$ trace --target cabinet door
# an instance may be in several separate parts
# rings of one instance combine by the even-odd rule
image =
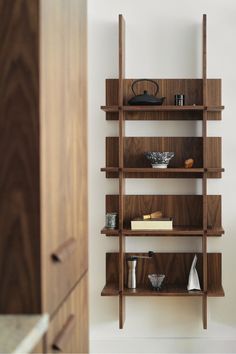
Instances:
[[[40,341],[34,348],[31,352],[31,354],[41,354],[45,353],[44,346],[45,348],[44,343],[44,339],[41,339]]]
[[[86,75],[86,1],[62,0],[41,0],[40,34],[41,56],[40,68],[41,110],[41,211],[43,282],[43,310],[52,314],[87,269],[87,168]]]
[[[86,272],[86,274],[79,283],[66,300],[56,314],[50,324],[46,338],[47,346],[47,352],[50,353],[88,353],[88,311],[87,288],[88,277]]]
[[[12,0],[0,1],[0,71],[1,75],[0,84],[0,159],[1,163],[0,180],[0,282],[1,286],[0,295],[0,314],[41,313],[40,287],[40,196],[39,187],[40,183],[39,176],[39,116],[38,97],[39,93],[38,62],[39,47],[38,38],[38,19],[39,15],[37,1],[26,0],[22,1]]]

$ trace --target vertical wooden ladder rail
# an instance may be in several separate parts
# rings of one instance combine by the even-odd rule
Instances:
[[[202,46],[202,69],[203,91],[203,104],[204,108],[203,113],[202,128],[203,150],[203,164],[204,170],[202,182],[202,189],[203,211],[203,229],[202,242],[203,264],[203,288],[204,294],[202,298],[202,308],[203,328],[207,330],[207,287],[208,289],[207,282],[207,174],[206,170],[207,166],[206,140],[207,136],[207,17],[205,13],[203,16],[203,26],[202,31],[203,29]]]
[[[123,82],[125,75],[125,22],[123,16],[119,15],[119,76],[119,92],[118,96],[119,116],[119,328],[122,329],[124,325],[125,319],[125,297],[123,293],[124,291],[124,280],[125,254],[125,236],[123,235],[124,219],[124,203],[125,185],[125,181],[123,169],[124,165],[124,147],[125,125],[125,118],[123,108],[123,103],[124,93],[123,86],[124,88]]]

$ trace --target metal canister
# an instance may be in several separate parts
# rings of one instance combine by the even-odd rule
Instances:
[[[129,257],[127,257],[128,271],[128,278],[127,287],[130,289],[136,289],[136,272],[137,258],[139,257],[131,256]]]
[[[114,229],[117,228],[117,224],[118,214],[115,212],[110,212],[112,213],[107,213],[106,215],[105,224],[106,228],[110,229]]]
[[[176,94],[175,97],[175,105],[178,106],[184,106],[185,102],[185,98],[184,94]]]

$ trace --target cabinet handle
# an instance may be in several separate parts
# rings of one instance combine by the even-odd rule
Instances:
[[[71,238],[69,239],[58,247],[52,254],[52,259],[56,262],[62,262],[66,260],[75,250],[76,246],[76,240],[73,238]]]
[[[56,350],[60,352],[66,352],[66,344],[70,338],[70,337],[75,326],[76,321],[75,320],[75,315],[73,315],[71,314],[68,318],[63,327],[57,335],[53,342],[52,347],[52,349]]]

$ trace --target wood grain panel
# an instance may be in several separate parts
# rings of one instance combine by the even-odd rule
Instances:
[[[40,292],[40,236],[39,155],[39,106],[38,102],[39,88],[39,68],[38,51],[39,37],[38,28],[39,16],[38,1],[24,0],[17,1],[13,0],[6,1],[0,0],[0,70],[1,74],[0,87],[0,158],[1,162],[0,185],[0,231],[1,237],[0,244],[0,281],[1,285],[0,298],[0,313],[39,313],[41,309]]]
[[[150,162],[145,158],[144,153],[148,151],[172,151],[175,153],[175,157],[170,161],[169,168],[179,168],[184,167],[184,160],[190,157],[194,159],[194,167],[199,168],[203,167],[203,139],[200,137],[126,137],[125,140],[124,150],[125,156],[124,163],[124,167],[131,168],[150,168],[151,166]],[[207,152],[206,167],[212,167],[221,168],[221,137],[208,137],[206,140],[206,146]],[[115,167],[119,166],[118,155],[119,157],[119,142],[117,137],[106,137],[106,167]],[[134,173],[129,172],[125,173],[125,178],[173,178],[173,174],[171,173]],[[183,178],[197,178],[201,177],[201,173],[193,173],[189,174],[183,173],[176,173],[174,177]],[[221,172],[212,172],[207,174],[209,178],[214,178],[221,177]],[[118,177],[118,174],[113,172],[107,172],[106,175],[109,178],[114,178]]]
[[[206,148],[205,157],[206,161],[205,165],[210,168],[212,167],[216,168],[222,166],[222,145],[221,141],[222,141],[221,137],[207,137],[206,140]],[[207,175],[208,178],[221,178],[223,173],[219,172],[214,172],[210,173],[210,171]]]
[[[190,268],[195,253],[156,253],[152,259],[138,259],[136,270],[137,282],[137,290],[143,291],[145,295],[151,295],[144,290],[152,290],[148,277],[148,274],[157,273],[167,275],[163,284],[163,292],[168,294],[168,291],[172,291],[172,296],[179,292],[183,292],[187,285]],[[217,296],[218,292],[222,292],[221,273],[221,253],[208,253],[208,286],[209,296]],[[108,287],[110,283],[111,290],[115,285],[118,289],[118,253],[106,253],[106,283]],[[203,286],[203,271],[202,262],[203,258],[202,253],[197,253],[198,258],[197,265],[197,269],[201,286]],[[127,284],[127,265],[125,261],[125,274],[124,283]],[[126,253],[126,256],[133,255],[148,255],[145,253]]]
[[[88,283],[88,277],[87,272],[63,304],[51,322],[48,332],[46,336],[46,345],[48,353],[58,353],[58,350],[56,350],[55,342],[59,335],[61,339],[60,342],[63,343],[63,353],[88,353],[88,315],[87,311],[88,307],[88,295],[87,291]],[[71,317],[73,315],[73,326],[71,326],[70,330],[66,332],[66,325]]]
[[[207,93],[206,91],[207,99],[207,104],[210,106],[218,105],[218,102],[221,102],[221,79],[207,79]],[[221,113],[219,112],[208,112],[207,115],[207,120],[221,120]]]
[[[42,115],[41,128],[41,146],[42,166],[41,170],[42,202],[41,210],[42,214],[42,220],[44,287],[44,311],[52,313],[57,307],[87,268],[87,146],[86,103],[86,1],[42,0],[41,5],[41,110]],[[75,252],[63,262],[54,262],[51,256],[59,248],[70,239],[76,239]]]
[[[188,227],[202,227],[202,195],[125,195],[124,222],[124,228],[130,228],[130,220],[141,216],[144,214],[149,214],[157,210],[161,210],[166,217],[173,217],[173,222],[175,227],[179,227],[183,226]],[[221,195],[207,195],[207,225],[209,229],[216,229],[221,227]],[[118,212],[118,195],[106,195],[106,212]]]
[[[202,83],[202,79],[154,79],[159,85],[160,89],[159,96],[162,96],[166,97],[163,105],[174,105],[174,95],[177,93],[181,93],[185,94],[185,105],[202,105],[202,92],[203,88]],[[203,120],[203,112],[190,111],[192,112],[132,112],[126,113],[126,119],[129,120]],[[221,106],[221,79],[209,79],[209,99],[208,106]],[[114,105],[118,105],[118,79],[106,79],[106,106]],[[123,104],[127,105],[128,101],[133,95],[131,88],[132,83],[135,79],[124,79],[124,99]],[[151,83],[141,82],[137,84],[137,94],[142,93],[146,88],[150,94],[154,94],[154,88]],[[221,119],[221,112],[211,112],[208,116],[208,120],[217,120]],[[118,114],[116,113],[108,112],[106,116],[108,120],[118,120]]]
[[[121,330],[124,326],[125,318],[125,299],[122,294],[123,290],[124,264],[125,240],[122,234],[123,223],[124,207],[125,182],[124,175],[122,169],[119,173],[119,228],[121,231],[119,237],[119,289],[120,293],[119,298],[119,327]],[[119,96],[118,94],[119,102],[119,106],[123,106],[123,97],[124,93],[123,91],[124,85],[123,85],[125,74],[125,22],[124,18],[120,13],[119,18]],[[121,109],[119,112],[119,167],[124,168],[124,144],[125,128],[124,113]]]
[[[34,348],[31,352],[33,354],[37,354],[35,353],[40,354],[45,353],[45,351],[44,338],[39,341],[39,342]]]

